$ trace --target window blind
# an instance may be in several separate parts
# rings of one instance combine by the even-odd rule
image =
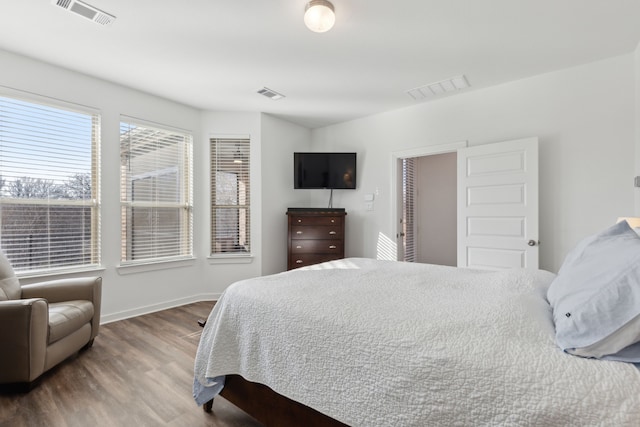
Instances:
[[[402,216],[403,234],[404,261],[411,262],[416,262],[415,227],[415,204],[416,200],[415,195],[415,176],[416,162],[415,158],[406,158],[402,160],[402,186],[403,208]]]
[[[224,139],[214,138],[210,140],[211,157],[210,173],[211,179],[211,222],[211,254],[217,254],[250,253],[250,139]]]
[[[121,261],[126,262],[145,262],[187,257],[191,257],[193,253],[192,246],[192,136],[186,133],[152,126],[132,120],[123,121],[120,125],[121,175],[121,221],[122,231]]]
[[[0,96],[0,243],[4,252],[17,272],[38,272],[65,268],[94,266],[100,264],[99,160],[100,116],[94,112]]]

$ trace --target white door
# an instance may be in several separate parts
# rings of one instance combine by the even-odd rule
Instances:
[[[458,267],[466,267],[490,269],[515,268],[538,269],[538,138],[524,139],[470,147],[458,150],[458,206],[457,259]]]

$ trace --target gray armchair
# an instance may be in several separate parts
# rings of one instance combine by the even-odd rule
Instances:
[[[81,349],[90,347],[99,330],[101,299],[101,277],[62,279],[21,286],[6,257],[0,251],[0,384],[10,384],[17,383],[30,388],[39,376]]]

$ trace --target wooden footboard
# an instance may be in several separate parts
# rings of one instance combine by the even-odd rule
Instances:
[[[225,385],[220,395],[265,425],[283,427],[303,425],[307,427],[332,427],[345,426],[347,425],[331,418],[309,407],[280,395],[264,385],[247,381],[239,375],[227,375]],[[203,406],[206,412],[211,411],[211,401]]]

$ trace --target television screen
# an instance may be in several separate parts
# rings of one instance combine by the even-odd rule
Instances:
[[[356,189],[356,153],[296,152],[294,155],[294,189]]]

